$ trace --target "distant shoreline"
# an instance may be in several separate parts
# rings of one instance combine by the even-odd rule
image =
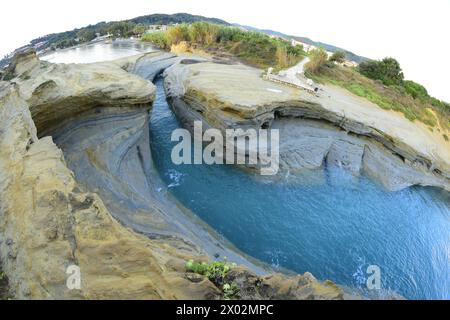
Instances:
[[[42,52],[38,52],[37,55],[41,58],[53,53],[65,52],[74,49],[92,45],[110,42],[112,43],[117,42],[141,42],[139,38],[119,38],[115,39],[106,39],[98,40],[96,41],[95,39],[91,41],[78,44],[74,46],[69,47],[60,49],[49,49]]]

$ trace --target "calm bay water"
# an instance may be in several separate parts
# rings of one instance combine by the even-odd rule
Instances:
[[[450,197],[448,193],[433,189],[416,187],[393,193],[385,191],[364,177],[355,182],[342,171],[327,172],[323,183],[270,183],[231,166],[184,165],[176,166],[171,162],[170,155],[173,144],[170,140],[171,131],[181,126],[169,108],[165,99],[162,80],[156,82],[158,91],[151,118],[151,140],[152,154],[161,176],[172,193],[184,204],[242,251],[276,267],[286,268],[299,273],[309,271],[322,280],[329,279],[346,286],[364,288],[367,276],[366,270],[369,265],[378,265],[381,270],[381,284],[385,291],[391,290],[411,299],[450,299]],[[151,50],[148,46],[124,42],[109,44],[101,43],[78,48],[60,51],[44,58],[52,62],[83,63],[110,60]]]
[[[151,45],[137,41],[129,40],[119,40],[121,39],[107,43],[105,42],[88,44],[74,48],[65,49],[51,52],[40,57],[40,59],[55,63],[90,63],[104,61],[109,61],[145,52],[154,51],[153,47]]]

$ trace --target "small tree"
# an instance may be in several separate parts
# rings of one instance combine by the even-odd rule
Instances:
[[[143,24],[140,24],[136,25],[133,29],[133,34],[136,35],[141,35],[145,33],[146,29],[144,25]]]
[[[212,24],[204,22],[195,22],[189,26],[189,33],[191,41],[194,42],[205,45],[210,45],[217,41],[218,37],[219,30],[219,26]]]
[[[147,33],[142,36],[142,40],[145,41],[153,43],[153,44],[162,49],[169,49],[170,47],[169,43],[168,42],[167,36],[165,32],[150,32],[152,33]]]
[[[335,52],[334,52],[332,56],[331,56],[329,60],[333,62],[342,63],[344,62],[346,57],[345,52],[341,51],[337,51]]]
[[[413,81],[407,80],[403,82],[403,85],[407,93],[413,97],[415,99],[425,99],[429,98],[428,92],[427,91],[425,87]]]
[[[118,21],[120,22],[115,22],[111,23],[107,29],[107,32],[113,35],[114,36],[121,37],[125,37],[131,35],[134,27],[134,23],[129,22],[125,21]]]

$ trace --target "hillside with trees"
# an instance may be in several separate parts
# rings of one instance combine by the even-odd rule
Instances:
[[[291,35],[276,31],[268,29],[260,29],[249,26],[240,25],[235,23],[234,25],[247,30],[261,32],[269,35],[278,37],[283,38],[288,40],[291,39],[310,45],[320,48],[322,48],[327,51],[335,53],[336,52],[344,52],[346,60],[354,61],[358,63],[365,61],[370,59],[358,55],[350,51],[341,48],[336,46],[321,42],[312,40],[310,38]]]
[[[138,17],[128,20],[130,22],[135,24],[154,25],[165,25],[187,23],[192,23],[200,21],[203,21],[215,24],[228,25],[230,24],[223,20],[215,18],[210,18],[202,16],[197,15],[193,15],[185,13],[178,13],[170,15],[166,14],[155,14],[142,16]]]

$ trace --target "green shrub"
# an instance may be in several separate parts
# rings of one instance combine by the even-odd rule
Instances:
[[[218,41],[219,26],[212,24],[204,22],[195,22],[189,26],[190,41],[200,44],[205,45],[210,45]]]
[[[119,21],[117,22],[113,22],[105,29],[106,33],[112,34],[113,36],[120,37],[127,37],[133,35],[133,30],[135,26],[135,24],[131,22],[123,21]]]
[[[146,29],[145,25],[141,24],[138,24],[134,26],[132,31],[134,35],[141,35],[145,33]]]
[[[223,296],[225,300],[231,299],[235,299],[239,297],[239,289],[235,283],[227,283],[224,281],[227,274],[230,270],[236,266],[233,262],[233,264],[228,263],[225,257],[224,261],[216,261],[209,264],[202,262],[196,262],[193,260],[189,260],[186,264],[186,271],[191,272],[206,276],[211,282],[223,291]]]
[[[333,53],[329,60],[333,62],[343,63],[345,60],[345,56],[346,58],[345,52],[341,51],[336,51],[338,52]]]
[[[386,85],[401,85],[403,81],[404,76],[402,70],[398,61],[393,58],[385,58],[380,61],[369,60],[371,61],[365,61],[360,63],[359,68],[360,73],[372,79],[376,80],[380,80]]]
[[[236,265],[232,264],[229,264],[226,260],[222,261],[216,261],[209,264],[202,262],[196,262],[191,260],[186,263],[186,271],[195,273],[205,275],[208,279],[217,284],[221,284],[225,275]]]
[[[409,94],[415,99],[425,99],[429,98],[428,92],[427,92],[426,88],[419,84],[413,81],[407,80],[403,82],[403,86],[408,94]]]
[[[236,27],[220,27],[218,31],[217,37],[217,41],[220,42],[224,43],[228,42],[232,42],[236,41],[237,37],[243,33],[244,31]]]
[[[96,38],[96,34],[94,30],[86,28],[81,30],[77,33],[77,37],[83,42],[87,42],[92,40]]]
[[[174,26],[173,26],[168,29],[166,33],[169,47],[173,44],[177,44],[183,41],[190,41],[190,37],[189,28],[187,24],[182,24]]]
[[[141,40],[144,41],[153,43],[153,44],[162,49],[168,49],[170,48],[169,43],[166,32],[150,32],[152,33],[147,33],[142,36]]]

